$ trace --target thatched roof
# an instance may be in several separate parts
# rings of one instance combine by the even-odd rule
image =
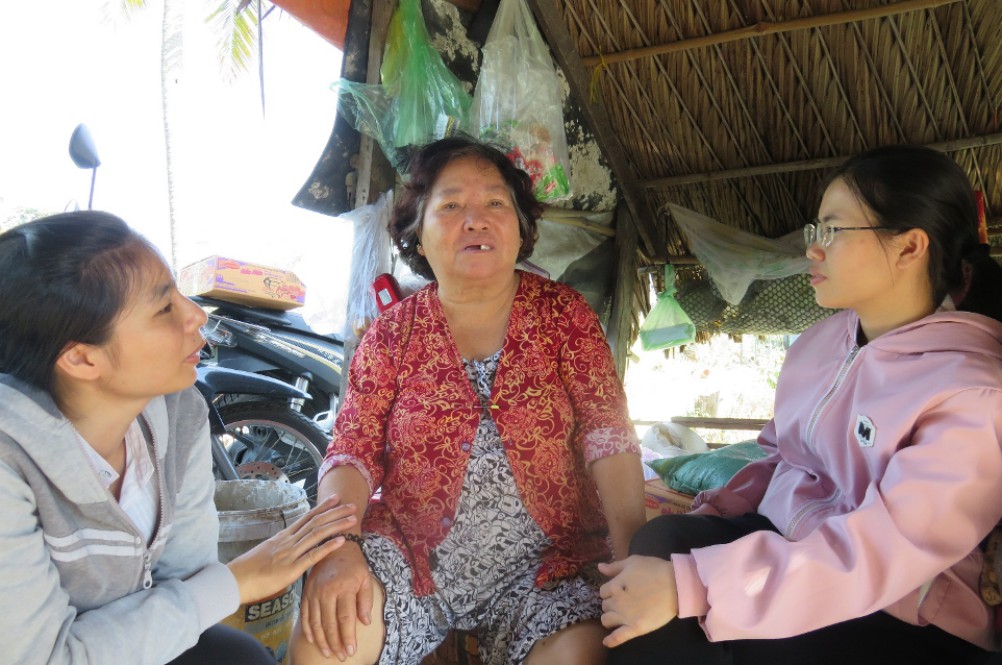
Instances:
[[[848,156],[878,145],[908,143],[933,146],[948,151],[968,173],[975,188],[982,191],[996,253],[1002,237],[1002,0],[527,0],[570,88],[564,119],[596,144],[634,223],[616,222],[619,271],[615,281],[609,332],[620,360],[649,306],[646,281],[637,281],[636,265],[664,262],[685,266],[691,250],[665,207],[671,202],[726,224],[770,239],[797,230],[815,215],[825,172]],[[353,193],[361,202],[393,186],[394,177],[339,116],[328,146],[295,203],[332,215],[354,206]],[[778,293],[751,295],[733,308],[711,293],[692,293],[686,305],[708,312],[696,325],[706,332],[794,332],[825,312],[817,310],[804,283],[780,289],[763,282],[757,288]],[[479,45],[496,12],[498,0],[422,0],[433,39],[444,39],[446,64],[473,88],[479,66]],[[352,0],[343,77],[376,82],[385,23],[397,0]],[[702,268],[682,267],[679,274],[691,285],[709,288]],[[455,46],[457,27],[467,43]]]
[[[668,201],[690,208],[717,220],[770,238],[801,227],[817,211],[819,181],[827,169],[853,153],[882,144],[913,143],[948,149],[984,193],[989,218],[1002,216],[1002,134],[999,128],[1002,91],[1002,2],[995,0],[530,0],[543,30],[582,105],[590,109],[595,131],[626,199],[642,224],[650,253],[687,254],[686,243],[662,211]],[[655,238],[666,230],[664,246]]]

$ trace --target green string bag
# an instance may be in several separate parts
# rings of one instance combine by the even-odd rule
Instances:
[[[651,309],[640,329],[639,334],[643,348],[648,351],[659,350],[690,343],[695,340],[695,327],[691,320],[674,297],[676,292],[674,268],[669,264],[665,264],[665,290],[657,295],[657,301]]]

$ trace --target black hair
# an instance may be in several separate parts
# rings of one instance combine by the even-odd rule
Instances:
[[[518,217],[521,243],[517,261],[523,261],[531,255],[538,236],[537,221],[542,212],[542,205],[536,200],[529,175],[514,165],[499,147],[459,134],[427,144],[415,154],[410,164],[409,179],[395,205],[390,219],[389,230],[400,256],[415,273],[429,279],[435,278],[430,265],[425,257],[418,253],[417,248],[427,198],[439,174],[453,160],[465,157],[473,157],[484,160],[497,169],[508,188]]]
[[[55,363],[61,353],[73,342],[100,345],[110,341],[114,324],[126,305],[130,295],[140,283],[151,257],[159,255],[153,246],[118,217],[99,211],[77,211],[43,218],[21,225],[0,234],[0,370],[51,393],[55,386]]]
[[[841,177],[860,202],[876,215],[875,223],[887,228],[892,233],[921,228],[929,238],[928,276],[934,304],[938,305],[948,294],[954,295],[958,309],[980,313],[1002,321],[1002,300],[998,291],[1002,283],[1002,268],[989,256],[989,247],[979,242],[977,227],[978,215],[972,187],[966,175],[955,161],[941,152],[923,146],[897,145],[872,149],[851,158],[829,174],[824,186]]]

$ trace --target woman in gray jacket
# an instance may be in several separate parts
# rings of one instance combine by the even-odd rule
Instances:
[[[100,212],[77,212],[36,220],[0,234],[0,571],[0,597],[13,601],[0,616],[4,663],[87,663],[256,665],[275,661],[252,637],[216,623],[239,607],[280,591],[345,541],[338,535],[355,523],[354,508],[327,501],[279,534],[226,565],[219,564],[206,405],[193,386],[201,345],[202,310],[178,292],[171,273],[155,249],[117,217]]]

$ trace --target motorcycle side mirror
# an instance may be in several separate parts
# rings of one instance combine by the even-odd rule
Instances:
[[[88,203],[88,209],[92,209],[93,195],[97,169],[101,164],[93,138],[87,126],[81,123],[73,131],[69,145],[69,151],[71,158],[76,166],[82,169],[92,169],[92,174],[90,192]]]

